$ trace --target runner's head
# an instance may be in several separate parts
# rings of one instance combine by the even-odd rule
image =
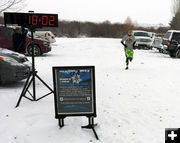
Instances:
[[[128,35],[132,35],[132,30],[130,29],[128,29]]]

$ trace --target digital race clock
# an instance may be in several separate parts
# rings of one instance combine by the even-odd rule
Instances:
[[[18,13],[6,12],[5,11],[4,16],[5,25],[10,24],[17,24],[19,26],[23,26],[29,28],[33,28],[50,27],[58,27],[58,15],[56,14],[52,14],[36,13]]]
[[[39,25],[46,26],[50,26],[54,27],[56,23],[55,20],[56,16],[54,15],[43,15],[31,14],[33,15],[28,15],[28,24],[31,25],[35,25],[33,26]]]

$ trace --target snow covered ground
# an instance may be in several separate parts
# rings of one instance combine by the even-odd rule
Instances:
[[[125,69],[125,58],[123,48],[119,39],[89,38],[70,39],[66,38],[58,38],[50,53],[36,58],[36,68],[40,77],[45,80],[47,84],[53,88],[52,73],[52,66],[72,66],[95,65],[96,77],[97,118],[95,120],[98,124],[96,130],[100,140],[96,140],[92,131],[85,129],[81,129],[81,126],[87,125],[87,118],[83,117],[70,117],[65,119],[65,127],[59,130],[58,121],[54,118],[55,114],[54,107],[54,97],[52,94],[45,98],[37,102],[31,102],[23,98],[18,108],[14,108],[22,90],[24,81],[6,86],[0,87],[0,143],[68,143],[72,142],[77,143],[100,142],[105,143],[160,143],[164,142],[165,134],[165,128],[176,128],[180,127],[180,87],[180,60],[171,58],[167,55],[161,54],[153,50],[148,51],[140,50],[135,50],[134,60],[130,64],[130,68],[127,72]],[[37,80],[37,96],[40,96],[49,91]]]

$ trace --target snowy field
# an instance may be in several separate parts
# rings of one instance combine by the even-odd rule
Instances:
[[[97,117],[95,121],[99,125],[95,128],[100,139],[99,141],[96,140],[92,131],[85,129],[81,129],[81,126],[87,125],[87,118],[83,117],[70,117],[65,119],[65,127],[59,130],[58,122],[55,118],[54,103],[54,98],[53,94],[37,102],[32,102],[23,98],[18,108],[14,108],[22,90],[24,81],[6,86],[0,87],[0,143],[74,143],[87,143],[91,142],[114,143],[163,143],[165,136],[165,128],[176,128],[180,127],[180,73],[180,60],[171,58],[167,55],[161,54],[154,50],[135,50],[134,60],[130,64],[130,68],[127,72],[125,69],[125,58],[124,51],[119,39],[89,38],[75,39],[59,38],[53,47],[51,52],[40,57],[36,57],[36,68],[40,77],[49,85],[53,88],[52,73],[52,66],[74,66],[95,65],[96,76]],[[37,80],[37,96],[40,96],[49,91]]]

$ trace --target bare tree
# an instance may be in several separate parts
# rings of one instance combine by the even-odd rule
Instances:
[[[25,0],[1,0],[0,3],[0,14],[1,14],[5,11],[9,11],[10,10],[14,11],[18,11],[22,9],[25,5]]]
[[[128,16],[125,21],[124,23],[124,27],[126,30],[127,31],[129,29],[133,29],[134,25],[132,19]]]
[[[125,21],[124,24],[130,25],[134,25],[133,24],[132,20],[130,16],[128,16]]]

